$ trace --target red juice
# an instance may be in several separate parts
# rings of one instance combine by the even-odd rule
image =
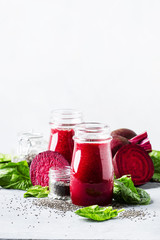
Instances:
[[[55,128],[51,129],[50,139],[49,141],[49,145],[48,149],[54,151],[55,151],[63,155],[64,158],[70,163],[71,163],[72,156],[74,143],[73,139],[74,131],[73,129],[66,129]]]
[[[82,121],[82,113],[76,110],[72,109],[59,109],[51,111],[51,115],[50,120],[51,130],[48,149],[49,150],[55,151],[63,155],[64,158],[70,163],[71,163],[73,151],[74,142],[73,140],[74,130],[75,126],[81,123]]]
[[[110,204],[112,200],[113,188],[113,181],[114,177],[113,170],[112,159],[110,147],[110,140],[112,139],[108,139],[104,141],[94,142],[95,141],[81,142],[75,141],[75,144],[73,154],[71,169],[71,177],[70,188],[72,203],[76,205],[83,206],[87,206],[97,204],[103,206]]]

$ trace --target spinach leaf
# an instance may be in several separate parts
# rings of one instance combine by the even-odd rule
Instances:
[[[153,162],[154,168],[154,175],[152,176],[152,180],[158,182],[160,182],[160,151],[152,150],[153,151],[149,154]]]
[[[115,179],[114,182],[113,197],[115,201],[123,203],[132,204],[137,204],[142,205],[149,204],[151,199],[149,195],[145,190],[138,188],[135,187],[133,182],[129,176],[125,175],[118,179]]]
[[[160,182],[160,173],[154,173],[154,175],[153,175],[151,180],[155,182]]]
[[[146,205],[150,203],[151,199],[150,200],[150,195],[144,190],[140,188],[137,188],[137,191],[140,197],[140,202],[136,204],[142,205]]]
[[[0,186],[4,188],[18,189],[25,190],[32,186],[32,185],[29,173],[29,169],[28,165],[26,161],[20,161],[22,162],[15,163],[11,162],[5,163],[1,163],[0,166]]]
[[[0,163],[11,162],[11,155],[9,154],[4,154],[0,153]]]
[[[124,211],[124,209],[118,210],[117,209],[113,210],[111,206],[109,207],[103,207],[101,208],[97,205],[93,205],[91,206],[82,208],[76,211],[75,213],[80,216],[91,219],[97,221],[104,221],[115,217],[119,214],[117,213]]]
[[[31,187],[26,191],[28,192],[24,193],[24,198],[32,197],[41,198],[47,197],[49,193],[48,187],[46,186],[47,187],[43,187],[39,185],[36,185]]]

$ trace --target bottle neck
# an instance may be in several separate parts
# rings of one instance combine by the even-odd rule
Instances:
[[[74,130],[77,124],[66,124],[54,123],[50,123],[51,130],[52,129],[56,129],[65,130],[72,130],[73,129]]]
[[[82,121],[82,113],[78,111],[70,109],[63,110],[59,109],[60,110],[55,110],[51,112],[50,124],[52,128],[58,127],[61,128],[74,128],[76,125],[81,123]]]
[[[92,143],[99,142],[106,142],[110,140],[111,140],[110,131],[110,127],[103,124],[95,122],[87,122],[85,123],[79,124],[79,125],[75,127],[75,133],[74,138],[75,142],[88,142]]]

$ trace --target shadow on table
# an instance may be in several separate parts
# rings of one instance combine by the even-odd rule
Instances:
[[[160,188],[160,183],[156,182],[149,182],[144,185],[140,187],[143,189],[149,189],[156,188]]]

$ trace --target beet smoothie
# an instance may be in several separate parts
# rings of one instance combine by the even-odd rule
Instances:
[[[66,109],[64,110],[56,110],[52,111],[51,115],[51,119],[50,123],[51,127],[51,131],[50,136],[48,150],[56,151],[57,152],[63,155],[63,156],[71,165],[72,156],[73,152],[74,140],[73,142],[74,129],[76,125],[82,122],[82,113],[71,109]]]
[[[49,144],[49,150],[52,150],[62,154],[65,159],[70,163],[71,163],[72,156],[73,150],[74,141],[73,140],[74,130],[72,129],[62,129],[54,128],[56,129],[51,129],[51,132]]]
[[[98,128],[96,133],[96,128],[100,124],[97,123],[93,130],[90,125],[90,130],[88,131],[89,127],[88,128],[85,126],[85,130],[80,130],[81,132],[77,133],[79,131],[77,128],[74,140],[75,140],[71,169],[71,177],[70,188],[72,203],[76,205],[83,206],[87,206],[97,204],[103,206],[110,204],[112,200],[113,186],[113,176],[114,178],[113,172],[112,159],[110,145],[111,138],[105,132],[106,128],[101,125],[102,129]],[[88,137],[85,139],[81,139],[85,137],[85,132]],[[88,132],[86,133],[86,127]],[[99,137],[103,137],[101,140]],[[87,122],[85,125],[88,126]],[[97,134],[99,135],[97,139]]]

